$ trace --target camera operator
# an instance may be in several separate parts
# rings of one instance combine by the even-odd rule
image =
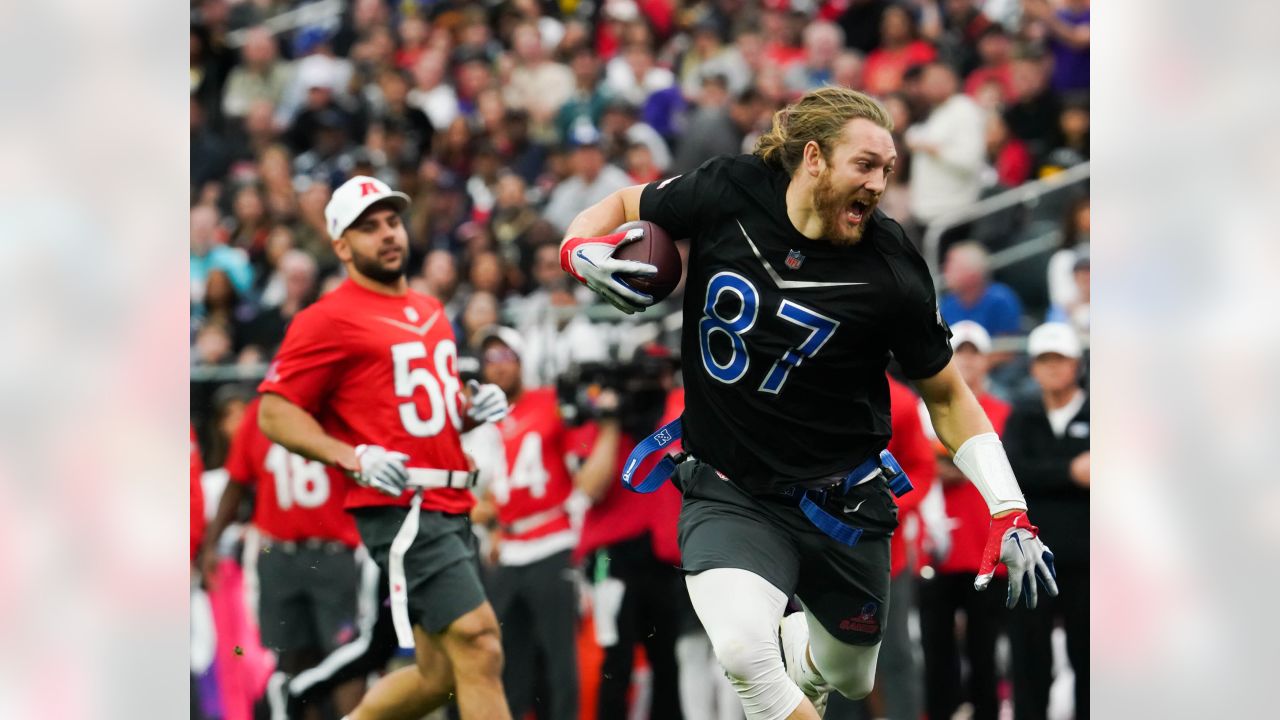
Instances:
[[[652,674],[650,718],[682,718],[675,644],[687,601],[681,576],[675,526],[681,502],[680,492],[670,485],[650,495],[635,494],[622,487],[619,479],[627,456],[637,442],[658,427],[674,384],[674,366],[669,351],[654,343],[640,348],[632,361],[612,375],[604,368],[580,368],[579,376],[566,378],[565,388],[579,387],[594,402],[583,409],[596,416],[570,433],[569,456],[587,457],[588,451],[599,450],[599,439],[619,432],[621,441],[607,471],[578,486],[594,503],[586,514],[575,559],[585,562],[586,576],[593,581],[594,617],[597,642],[605,649],[596,717],[607,718],[628,717],[627,699],[632,673],[635,644],[643,643]],[[616,389],[618,401],[615,407],[610,389]]]

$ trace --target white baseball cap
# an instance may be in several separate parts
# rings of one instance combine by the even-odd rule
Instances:
[[[1029,334],[1027,350],[1029,357],[1035,358],[1045,354],[1054,353],[1070,358],[1077,359],[1081,357],[1082,353],[1081,343],[1074,329],[1065,323],[1055,322],[1048,322],[1037,327]]]
[[[950,326],[952,331],[951,344],[953,350],[957,350],[965,343],[971,343],[979,353],[986,354],[991,351],[991,339],[989,334],[982,325],[970,320],[962,320]]]
[[[519,358],[524,355],[524,342],[520,333],[512,328],[499,325],[491,325],[481,331],[478,335],[477,347],[482,348],[490,339],[495,339],[503,343]]]
[[[385,183],[375,178],[367,176],[354,176],[334,191],[325,209],[326,223],[332,238],[336,239],[372,205],[381,201],[390,201],[399,213],[403,211],[410,205],[410,199],[406,194],[393,190]]]

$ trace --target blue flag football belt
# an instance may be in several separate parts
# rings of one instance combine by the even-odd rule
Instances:
[[[821,507],[830,496],[841,497],[854,487],[878,476],[883,478],[897,498],[914,489],[907,475],[888,449],[884,450],[857,466],[831,487],[823,489],[788,488],[780,493],[780,498],[797,505],[814,526],[833,539],[851,547],[857,544],[863,530],[847,524]],[[666,454],[645,476],[638,484],[633,483],[634,472],[649,456],[666,448],[682,436],[682,420],[675,418],[639,443],[628,456],[621,478],[623,486],[631,491],[644,494],[655,492],[674,474],[678,465],[688,459],[686,452],[676,455]]]

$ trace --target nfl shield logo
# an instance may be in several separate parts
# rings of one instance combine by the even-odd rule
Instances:
[[[798,269],[806,258],[798,251],[793,249],[789,251],[785,261],[786,266],[791,269]]]

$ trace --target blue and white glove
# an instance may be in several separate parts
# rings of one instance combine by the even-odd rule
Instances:
[[[472,392],[467,414],[475,423],[496,422],[507,416],[509,406],[505,393],[496,384],[482,384],[475,380],[469,380],[468,385]]]
[[[584,238],[572,238],[566,241],[561,250],[561,265],[564,270],[623,312],[629,314],[644,310],[654,302],[652,296],[636,291],[624,282],[626,276],[651,276],[657,274],[657,268],[651,264],[613,258],[618,248],[641,239],[645,232],[640,228],[634,228],[624,233],[620,232],[605,236]]]
[[[371,488],[393,497],[399,497],[407,485],[408,473],[405,463],[410,459],[407,454],[388,450],[380,446],[363,444],[356,447],[355,451],[359,464],[359,471],[349,474],[358,485]]]

